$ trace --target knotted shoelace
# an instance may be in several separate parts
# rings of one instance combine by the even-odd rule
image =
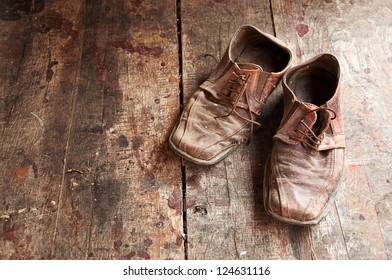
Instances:
[[[217,118],[224,118],[234,114],[243,120],[250,123],[251,125],[250,131],[251,135],[249,136],[251,141],[253,137],[253,126],[255,125],[260,126],[260,124],[253,119],[253,115],[259,115],[252,110],[249,104],[249,98],[248,94],[246,90],[246,85],[249,79],[249,75],[239,75],[234,72],[233,73],[236,79],[231,79],[228,81],[228,85],[224,85],[223,89],[228,91],[228,93],[218,92],[219,95],[233,103],[230,111],[227,114],[216,117]],[[237,106],[247,111],[249,115],[249,118],[247,118],[238,113],[236,110]],[[240,101],[243,96],[245,96],[246,104],[240,103]],[[232,93],[238,93],[237,97],[235,98],[234,103]],[[236,88],[237,84],[240,87]]]
[[[300,124],[301,124],[306,128],[306,132],[302,132],[304,131],[297,129],[293,130],[304,136],[303,138],[295,137],[296,136],[291,136],[291,138],[295,140],[300,141],[305,148],[309,148],[315,150],[317,150],[322,141],[324,137],[324,132],[318,135],[314,132],[318,131],[320,127],[320,123],[315,127],[310,127],[303,121],[305,120],[301,120]],[[333,109],[322,107],[320,107],[307,112],[307,114],[314,112],[322,111],[326,111],[329,113],[333,113],[333,117],[328,119],[328,123],[336,118],[336,113]]]

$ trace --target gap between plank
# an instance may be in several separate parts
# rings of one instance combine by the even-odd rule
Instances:
[[[269,0],[270,7],[270,11],[271,19],[273,30],[273,34],[276,38],[277,32],[276,34],[276,29],[273,10],[272,4],[272,0]]]
[[[176,0],[176,9],[177,31],[178,53],[178,68],[179,88],[179,92],[180,114],[181,114],[184,107],[183,84],[183,72],[182,49],[182,39],[181,4],[181,0]],[[181,168],[182,190],[182,207],[183,230],[184,248],[184,259],[187,260],[188,258],[187,223],[186,190],[186,170],[185,165],[183,159],[181,159]]]

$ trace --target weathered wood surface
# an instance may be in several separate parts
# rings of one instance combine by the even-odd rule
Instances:
[[[391,234],[391,167],[392,129],[390,108],[392,104],[391,92],[392,86],[392,52],[391,45],[392,3],[388,1],[326,1],[272,1],[272,5],[277,36],[286,41],[295,53],[297,63],[308,59],[321,52],[330,52],[337,56],[341,64],[343,97],[343,110],[347,140],[345,180],[336,202],[337,210],[337,217],[332,217],[335,221],[322,233],[330,249],[330,242],[338,242],[334,239],[343,235],[345,246],[338,241],[339,254],[335,257],[347,257],[351,259],[378,259],[391,258],[392,239]],[[311,228],[313,238],[320,235],[320,227]],[[331,230],[337,234],[328,234]],[[326,225],[324,220],[320,226]],[[340,226],[341,230],[335,227]]]
[[[0,20],[0,259],[347,259],[392,259],[391,131],[392,49],[392,4],[388,1],[342,0],[304,0],[238,1],[230,0],[132,1],[54,0],[45,2],[44,10],[30,15],[26,8],[15,21]],[[180,113],[179,89],[184,103],[214,68],[226,49],[232,34],[242,24],[252,24],[286,42],[293,51],[296,64],[322,52],[332,52],[341,62],[343,82],[343,105],[347,142],[346,168],[343,187],[329,214],[315,227],[299,227],[275,221],[263,210],[261,195],[264,164],[272,145],[272,137],[279,123],[282,112],[281,85],[275,90],[259,120],[262,125],[249,145],[244,144],[221,163],[211,167],[200,167],[181,160],[168,148],[167,139]],[[177,35],[177,13],[179,17],[180,46]],[[178,50],[182,48],[182,66],[178,59]],[[182,79],[177,75],[182,70]]]
[[[2,225],[0,231],[0,258],[107,259],[184,259],[182,215],[182,191],[180,160],[169,153],[166,141],[169,129],[174,125],[179,112],[178,62],[176,8],[175,1],[160,2],[150,1],[75,1],[47,1],[44,11],[34,15],[21,14],[21,19],[14,22],[1,20],[1,78],[0,207]]]
[[[28,16],[22,14],[19,21],[0,21],[2,33],[1,60],[1,107],[0,178],[0,191],[1,195],[0,212],[2,218],[1,235],[0,258],[12,259],[51,258],[51,242],[56,224],[56,218],[59,201],[59,189],[64,173],[63,163],[71,112],[71,102],[74,89],[77,85],[75,79],[78,71],[80,42],[76,33],[68,34],[79,27],[76,19],[81,5],[62,4],[61,8],[55,3],[47,6],[47,11],[57,11],[57,14],[45,13]],[[68,17],[70,26],[60,35],[60,20]]]
[[[187,163],[187,196],[188,258],[272,258],[353,259],[390,258],[390,205],[390,172],[391,168],[389,146],[390,131],[388,106],[392,100],[388,94],[391,88],[391,53],[388,29],[391,12],[390,7],[377,10],[378,2],[366,6],[365,2],[351,1],[271,1],[271,6],[276,36],[288,43],[295,55],[295,64],[303,61],[321,52],[332,52],[338,57],[342,65],[345,100],[344,111],[348,142],[346,179],[338,201],[324,220],[317,227],[299,228],[274,222],[266,214],[261,207],[260,194],[263,167],[266,156],[271,147],[271,138],[280,115],[279,90],[274,95],[272,104],[276,105],[273,110],[265,112],[261,118],[262,127],[251,145],[237,150],[222,163],[211,168],[197,167]],[[268,23],[268,5],[259,4],[250,11],[249,2],[240,4],[233,1],[210,1],[205,3],[184,5],[182,14],[184,66],[184,89],[185,101],[212,69],[214,65],[210,55],[219,58],[225,50],[231,34],[243,23],[252,23],[272,34],[272,22]],[[220,18],[217,13],[228,14],[229,20]],[[381,115],[386,119],[382,123],[378,122]],[[365,130],[373,134],[360,135]],[[193,40],[187,40],[191,31]],[[370,110],[373,116],[367,116]],[[383,135],[380,131],[389,131]]]

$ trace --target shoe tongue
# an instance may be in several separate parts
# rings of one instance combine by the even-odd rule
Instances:
[[[304,121],[313,131],[317,136],[325,132],[328,128],[329,120],[330,116],[328,112],[325,110],[319,110],[316,112],[305,113],[304,120]],[[312,110],[318,109],[319,107],[315,105],[310,103],[304,102],[304,106],[309,109]]]
[[[311,103],[303,102],[303,108],[302,108],[304,113],[303,114],[303,120],[307,126],[308,126],[311,128],[313,127],[317,120],[317,113],[315,112],[309,112],[309,110],[314,110],[318,108],[319,107]]]

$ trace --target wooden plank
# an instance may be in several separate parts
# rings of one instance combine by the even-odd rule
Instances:
[[[294,61],[293,66],[311,57],[307,52],[314,51],[314,44],[321,44],[319,52],[328,50],[323,48],[329,44],[328,38],[324,38],[322,28],[318,27],[320,31],[316,28],[317,32],[313,32],[313,36],[307,33],[314,31],[312,28],[309,32],[309,25],[317,24],[319,19],[315,16],[307,14],[307,10],[314,11],[309,8],[310,1],[272,1],[271,6],[275,24],[276,36],[288,44],[294,55]],[[311,259],[347,259],[348,255],[335,205],[324,219],[317,225],[309,228],[308,238],[311,245]],[[304,22],[306,17],[306,25]]]
[[[0,259],[46,259],[51,257],[51,241],[58,204],[59,191],[63,170],[64,151],[67,138],[68,123],[71,113],[71,103],[73,90],[76,86],[76,78],[79,66],[78,16],[80,11],[79,0],[72,3],[61,1],[52,1],[46,4],[45,10],[35,15],[20,14],[21,18],[14,22],[0,21],[2,31],[0,49],[0,91],[1,117],[0,136],[0,212],[1,217],[0,236]]]
[[[277,128],[281,115],[281,89],[278,89],[269,100],[261,117],[262,128],[256,132],[253,142],[249,145],[243,145],[223,161],[211,167],[197,166],[186,162],[186,191],[188,259],[311,259],[311,250],[308,229],[280,223],[275,221],[267,215],[263,208],[261,195],[264,165],[267,156],[271,148],[273,131]],[[225,51],[231,37],[238,27],[245,24],[253,24],[269,34],[274,33],[269,1],[232,1],[181,1],[184,99],[186,103],[190,96],[207,77]]]
[[[170,129],[174,124],[179,113],[178,94],[178,59],[176,13],[175,1],[166,2],[144,1],[100,1],[86,0],[83,19],[85,31],[83,35],[80,82],[74,105],[73,124],[67,148],[66,169],[65,179],[61,187],[61,198],[58,213],[53,258],[121,259],[184,259],[182,215],[182,191],[180,160],[169,152],[166,140]]]
[[[10,25],[9,38],[1,37],[6,43],[25,46],[26,51],[11,47],[13,56],[1,66],[2,88],[6,88],[17,80],[18,84],[2,97],[2,116],[1,168],[1,216],[2,220],[0,258],[69,258],[179,259],[183,256],[181,172],[180,161],[170,153],[165,140],[178,115],[178,63],[175,2],[162,4],[119,1],[114,5],[109,1],[97,4],[93,1],[78,4],[53,0],[37,18],[22,17],[24,24],[15,29],[16,23],[0,23]],[[22,95],[13,102],[4,101],[16,89]],[[20,33],[21,26],[30,26],[29,21],[33,22],[31,36],[29,28]],[[0,55],[8,57],[9,46],[5,45]],[[21,60],[20,67],[8,67]],[[39,88],[39,92],[32,92],[32,88]],[[12,170],[11,176],[6,171]]]
[[[310,58],[322,52],[332,52],[340,61],[343,80],[343,113],[347,138],[346,175],[343,188],[337,199],[337,218],[340,222],[344,240],[337,235],[338,248],[344,248],[342,241],[346,244],[347,252],[333,253],[330,257],[336,258],[369,259],[391,258],[391,231],[390,211],[391,199],[390,192],[391,148],[392,126],[389,120],[391,115],[389,108],[392,104],[390,92],[392,84],[392,64],[390,27],[392,6],[389,1],[339,1],[281,1],[273,0],[272,4],[277,36],[289,42],[290,46],[296,53],[296,61],[299,62]],[[322,244],[322,235],[312,230],[313,243]],[[337,231],[335,222],[325,229],[325,233]],[[320,252],[321,257],[325,253]]]
[[[345,184],[342,190],[342,194],[340,198],[336,203],[338,208],[339,216],[342,226],[347,249],[351,259],[387,259],[387,254],[379,222],[375,205],[369,185],[367,176],[363,166],[348,163],[347,168]]]

